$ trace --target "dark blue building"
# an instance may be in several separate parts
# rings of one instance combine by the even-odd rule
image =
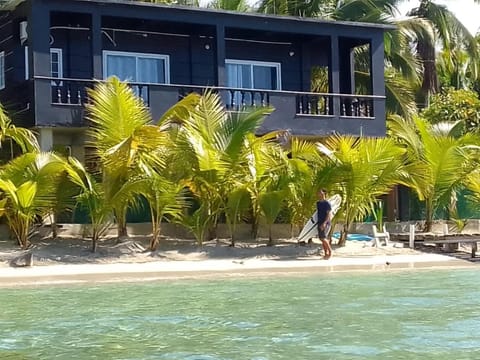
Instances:
[[[33,128],[38,132],[43,150],[64,148],[82,160],[85,154],[85,132],[84,107],[86,89],[94,84],[94,80],[101,80],[113,75],[129,82],[148,105],[155,120],[186,93],[211,88],[219,92],[229,110],[240,111],[245,107],[271,105],[276,109],[265,121],[261,132],[288,128],[293,134],[318,137],[334,133],[371,136],[385,136],[384,50],[383,37],[386,27],[382,25],[328,21],[313,19],[218,11],[201,8],[171,6],[121,0],[5,0],[0,12],[0,100],[18,124]],[[366,95],[355,94],[354,65],[355,49],[367,48],[370,71]],[[312,92],[312,78],[315,73],[325,80],[321,92]]]

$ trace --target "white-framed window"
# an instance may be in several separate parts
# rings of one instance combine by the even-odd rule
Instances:
[[[154,84],[166,84],[170,83],[169,70],[169,56],[160,54],[137,53],[114,51],[103,51],[103,68],[104,80],[111,76],[116,76],[123,81]]]
[[[54,78],[63,78],[63,62],[62,49],[60,48],[52,48],[51,47],[50,52],[51,77]],[[60,86],[62,85],[61,81],[60,83],[52,80],[52,85]]]
[[[281,90],[281,64],[273,62],[254,61],[244,60],[226,59],[227,86],[237,88],[267,90]]]
[[[4,89],[5,87],[5,55],[4,51],[1,51],[0,54],[0,89]]]

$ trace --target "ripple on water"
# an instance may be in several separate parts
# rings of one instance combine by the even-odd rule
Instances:
[[[240,360],[387,359],[422,359],[426,360],[475,359],[480,345],[480,285],[477,286],[477,271],[447,271],[331,276],[327,274],[293,278],[239,279],[224,281],[184,281],[141,284],[119,284],[90,287],[86,286],[1,290],[0,303],[8,304],[0,313],[0,359],[54,359],[83,360],[97,359],[136,360]]]

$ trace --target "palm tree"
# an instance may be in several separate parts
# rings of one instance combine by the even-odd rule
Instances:
[[[27,129],[15,126],[10,119],[2,106],[0,104],[0,151],[3,145],[8,139],[10,142],[10,157],[12,160],[14,156],[13,149],[13,143],[17,144],[21,148],[22,153],[31,152],[39,152],[39,145],[37,140],[33,132]]]
[[[289,182],[284,151],[277,140],[280,132],[272,132],[258,137],[253,134],[249,134],[246,138],[246,143],[243,155],[247,161],[247,166],[244,168],[244,172],[241,176],[242,181],[250,195],[251,207],[252,235],[255,239],[257,237],[260,220],[264,217],[269,227],[269,239],[268,244],[273,246],[273,240],[271,230],[271,226],[281,209],[282,203],[282,198],[286,198],[286,194]]]
[[[401,182],[413,189],[421,200],[425,201],[426,217],[425,231],[430,231],[436,210],[448,206],[453,195],[462,185],[466,178],[479,164],[475,160],[479,153],[478,138],[470,133],[461,136],[460,123],[440,123],[432,125],[427,121],[418,117],[412,122],[407,122],[397,117],[388,122],[389,133],[405,150],[405,176]]]
[[[420,64],[410,48],[410,43],[418,37],[433,41],[433,32],[427,22],[421,19],[413,18],[398,20],[393,20],[398,13],[397,6],[400,0],[379,0],[375,1],[357,0],[341,1],[337,0],[309,1],[302,0],[292,1],[263,0],[258,9],[262,12],[297,16],[314,17],[345,21],[359,21],[395,25],[398,29],[385,32],[385,63],[386,73],[385,82],[387,98],[387,112],[400,114],[406,117],[410,117],[414,114],[416,107],[414,95],[414,91],[420,82]],[[367,48],[357,48],[355,76],[358,93],[365,93],[369,86],[370,78],[370,69]],[[312,79],[314,91],[325,90],[320,84],[324,83],[317,78]],[[326,77],[320,75],[320,80]]]
[[[437,43],[440,42],[443,49],[450,50],[462,48],[468,51],[469,56],[473,58],[475,63],[478,63],[480,56],[478,45],[474,37],[446,6],[440,5],[431,0],[421,0],[419,6],[410,11],[409,15],[428,20],[435,31],[435,39],[430,39],[418,38],[416,42],[417,52],[422,62],[423,70],[422,94],[427,100],[429,94],[437,92],[439,88],[435,56]],[[477,65],[471,67],[474,72],[473,77],[478,77]]]
[[[156,156],[156,150],[165,144],[166,137],[161,127],[151,124],[151,116],[147,107],[128,85],[121,82],[115,76],[102,83],[98,83],[94,89],[89,92],[91,102],[87,107],[88,112],[87,116],[91,123],[88,133],[101,165],[103,193],[106,202],[112,206],[118,229],[118,237],[127,236],[126,223],[126,217],[127,209],[138,200],[138,190],[141,185],[140,180],[135,176],[145,168],[160,167],[165,167],[164,159]],[[135,179],[133,184],[131,179]]]
[[[251,11],[251,8],[246,0],[213,0],[207,4],[207,7],[210,8],[217,9],[234,11],[245,12]]]
[[[297,138],[291,139],[290,156],[287,161],[288,166],[287,170],[289,175],[289,192],[286,199],[290,213],[292,225],[300,228],[311,215],[315,206],[317,199],[317,193],[318,189],[327,187],[331,184],[322,184],[318,183],[318,172],[322,170],[323,160],[315,143]]]
[[[66,170],[70,182],[80,190],[75,197],[76,205],[86,209],[91,224],[92,246],[92,252],[96,251],[98,241],[102,235],[110,226],[113,219],[111,206],[107,202],[101,184],[96,181],[95,177],[88,173],[83,164],[74,158],[69,158]]]
[[[208,230],[215,226],[220,213],[225,210],[227,199],[238,184],[238,174],[242,173],[241,168],[246,162],[242,154],[246,137],[253,133],[260,125],[264,117],[269,114],[272,110],[268,108],[261,108],[236,115],[227,112],[222,103],[219,95],[207,91],[203,96],[199,97],[199,104],[187,114],[181,121],[175,141],[178,151],[175,163],[183,169],[189,169],[185,173],[188,187],[200,202],[199,206],[191,216],[186,218],[187,224],[193,231],[200,245],[202,244]],[[233,221],[233,217],[228,220]]]
[[[198,0],[134,0],[134,1],[150,3],[176,5],[193,6],[198,7],[200,6]]]
[[[480,172],[477,168],[476,170],[472,172],[467,176],[465,184],[466,188],[467,189],[471,192],[471,196],[469,196],[472,203],[476,205],[476,208],[478,208],[478,204],[480,200]]]
[[[45,216],[54,208],[57,201],[57,189],[65,169],[65,161],[61,158],[53,153],[26,153],[12,160],[0,170],[0,206],[1,214],[6,216],[8,224],[22,249],[27,249],[30,243],[29,238],[31,228],[36,218]]]
[[[159,245],[161,230],[161,224],[164,217],[168,217],[169,221],[181,219],[183,210],[186,206],[186,201],[184,193],[184,185],[170,180],[158,173],[152,172],[145,180],[145,186],[140,192],[146,199],[149,204],[152,224],[152,238],[149,247],[150,251],[156,251]]]
[[[388,193],[394,185],[398,183],[401,178],[403,170],[402,156],[406,151],[395,144],[394,140],[389,138],[376,139],[372,138],[356,138],[348,136],[333,136],[326,141],[324,146],[318,147],[325,155],[325,163],[319,174],[322,182],[332,184],[330,188],[336,193],[340,193],[344,199],[339,212],[343,217],[343,226],[339,243],[340,247],[344,245],[351,225],[355,221],[362,221],[374,208],[378,197]]]
[[[455,89],[473,89],[475,82],[479,80],[478,64],[476,60],[472,58],[466,50],[459,48],[455,48],[453,49],[443,49],[437,61],[437,69],[440,87],[444,89],[451,87]]]

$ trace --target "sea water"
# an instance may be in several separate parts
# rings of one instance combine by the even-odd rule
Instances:
[[[320,274],[301,276],[278,275],[258,278],[227,278],[216,280],[167,280],[158,282],[69,286],[45,286],[0,289],[0,359],[186,359],[190,360],[355,359],[480,359],[480,284],[477,270],[418,270],[414,271],[350,274]]]

